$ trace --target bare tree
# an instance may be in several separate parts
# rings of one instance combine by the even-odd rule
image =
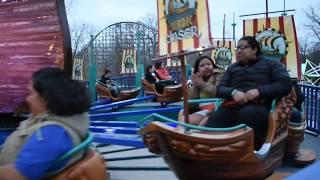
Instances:
[[[65,0],[65,6],[67,15],[68,14],[70,14],[72,8],[76,6],[77,0]]]
[[[70,30],[72,46],[72,55],[74,59],[89,40],[89,34],[94,32],[94,30],[93,26],[87,23],[81,22],[79,22],[69,21]],[[72,12],[79,2],[77,1],[79,0],[65,0],[65,6],[67,14],[72,21]]]
[[[301,56],[301,62],[305,62],[305,60],[306,60],[309,48],[309,40],[306,36],[306,38],[298,38],[300,39],[299,42],[299,49]]]
[[[74,59],[78,54],[90,40],[90,35],[94,34],[95,30],[94,26],[91,25],[86,23],[81,23],[83,24],[76,24],[72,26],[71,31],[71,36],[72,46],[73,50],[72,51]]]
[[[318,46],[312,46],[308,51],[308,53],[306,57],[310,60],[316,64],[320,64],[320,47]]]
[[[140,18],[140,22],[144,24],[149,28],[155,29],[153,30],[155,31],[150,31],[150,34],[145,34],[145,38],[146,38],[151,42],[152,46],[152,48],[148,48],[147,51],[150,51],[146,53],[149,54],[153,57],[154,57],[158,54],[156,54],[157,43],[158,29],[158,20],[156,14],[147,13],[144,17]],[[144,58],[144,62],[142,63],[146,64],[150,63],[148,59],[146,58]]]
[[[306,40],[305,38],[305,42],[300,43],[299,47],[300,51],[305,58],[307,58],[313,62],[317,64],[320,63],[320,4],[317,5],[319,6],[310,6],[305,10],[305,14],[307,18],[307,23],[306,21],[305,28],[310,32],[310,36]]]
[[[157,16],[155,14],[147,13],[146,16],[142,17],[140,21],[146,25],[152,28],[157,29],[158,25],[158,23]]]
[[[308,22],[306,24],[306,28],[310,31],[313,38],[314,38],[314,42],[315,46],[320,46],[320,11],[320,4],[318,7],[314,7],[310,6],[309,7],[305,12],[307,19],[308,17]]]

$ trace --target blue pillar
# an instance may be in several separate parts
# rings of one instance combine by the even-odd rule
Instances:
[[[135,79],[135,82],[136,88],[140,88],[142,87],[141,80],[142,75],[143,77],[144,71],[144,65],[140,62],[142,61],[141,58],[142,57],[141,54],[142,54],[141,51],[140,38],[141,40],[141,33],[139,30],[137,33],[137,71]],[[140,90],[139,96],[143,96],[142,90],[141,92]]]
[[[94,36],[92,35],[91,34],[91,39],[89,45],[89,87],[91,102],[97,101],[96,100],[96,89],[95,85],[96,81],[96,74],[97,70],[96,69],[96,65],[94,53],[94,43],[93,45],[94,40]]]

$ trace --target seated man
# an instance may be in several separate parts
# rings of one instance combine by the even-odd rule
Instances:
[[[234,126],[243,123],[254,129],[255,148],[258,149],[264,142],[268,128],[268,114],[272,100],[276,98],[280,98],[286,95],[291,91],[292,85],[289,74],[282,64],[277,61],[265,60],[261,55],[260,45],[259,44],[254,37],[246,36],[239,40],[236,54],[237,62],[229,66],[221,80],[218,86],[217,93],[217,98],[223,98],[227,100],[220,108],[209,115],[209,119],[206,125],[208,127],[216,127],[220,128]]]

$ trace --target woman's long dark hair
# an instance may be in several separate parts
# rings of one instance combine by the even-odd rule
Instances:
[[[90,104],[90,99],[88,91],[84,83],[82,83],[79,81],[73,80],[62,70],[58,68],[51,67],[41,69],[33,74],[32,80],[33,84],[33,87],[38,93],[47,103],[47,108],[49,112],[58,115],[65,116],[77,114],[85,112],[89,110]]]
[[[196,74],[199,70],[199,66],[200,62],[204,59],[210,59],[208,60],[212,63],[213,67],[213,68],[217,68],[217,67],[211,57],[207,56],[201,56],[197,58],[194,64],[194,69],[193,73]]]

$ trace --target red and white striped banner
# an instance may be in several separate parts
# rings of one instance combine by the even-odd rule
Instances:
[[[268,18],[264,18],[248,20],[243,20],[243,36],[256,36],[256,39],[260,42],[263,53],[266,57],[282,59],[283,65],[284,63],[291,77],[300,78],[301,74],[300,58],[296,31],[294,18],[291,14],[291,16],[284,16]]]

